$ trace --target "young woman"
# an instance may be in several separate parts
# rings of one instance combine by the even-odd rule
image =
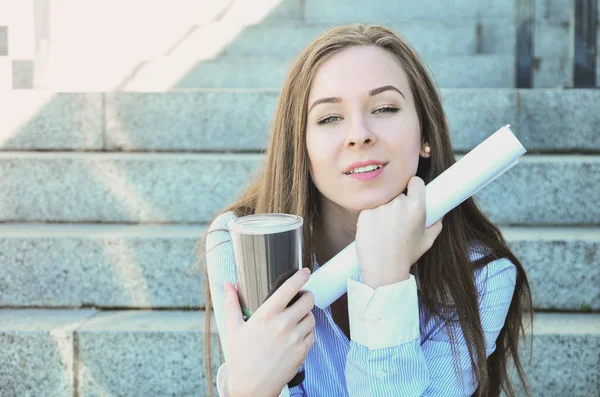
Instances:
[[[211,298],[226,361],[217,375],[220,394],[234,396],[277,396],[304,362],[306,377],[302,385],[290,388],[291,396],[498,396],[501,390],[514,394],[507,372],[508,359],[512,359],[524,384],[517,346],[524,312],[532,315],[529,287],[524,269],[508,247],[498,229],[470,198],[429,228],[425,228],[424,186],[455,162],[449,131],[439,94],[420,57],[404,39],[382,26],[349,25],[332,29],[313,41],[298,57],[285,80],[277,103],[264,169],[239,200],[225,208],[214,219],[206,236],[207,314],[211,309]],[[355,239],[362,274],[348,281],[348,293],[324,310],[314,307],[314,297],[307,291],[291,307],[285,307],[310,276],[300,270],[272,295],[247,322],[243,322],[236,290],[236,267],[227,226],[229,219],[255,213],[290,213],[303,217],[303,266],[313,272]],[[212,395],[210,343],[206,349],[207,382]]]

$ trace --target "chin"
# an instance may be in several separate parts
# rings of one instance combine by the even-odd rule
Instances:
[[[369,209],[373,209],[378,207],[389,202],[391,200],[386,200],[382,198],[376,197],[370,197],[368,198],[360,199],[347,204],[345,207],[349,210],[360,211]]]

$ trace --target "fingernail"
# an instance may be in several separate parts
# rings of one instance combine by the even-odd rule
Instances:
[[[310,273],[310,269],[308,268],[303,268],[303,271],[307,274],[309,275]]]

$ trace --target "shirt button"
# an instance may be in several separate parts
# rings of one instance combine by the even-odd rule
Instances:
[[[386,374],[383,370],[380,369],[376,371],[376,376],[378,379],[382,379],[384,378]]]
[[[371,319],[371,323],[373,326],[377,326],[379,322],[379,318],[375,317],[372,317]]]

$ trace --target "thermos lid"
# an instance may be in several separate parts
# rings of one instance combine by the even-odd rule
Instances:
[[[299,216],[295,215],[280,213],[268,213],[264,214],[256,214],[235,218],[228,222],[229,230],[244,234],[270,234],[283,232],[300,228],[303,224],[303,218]]]

